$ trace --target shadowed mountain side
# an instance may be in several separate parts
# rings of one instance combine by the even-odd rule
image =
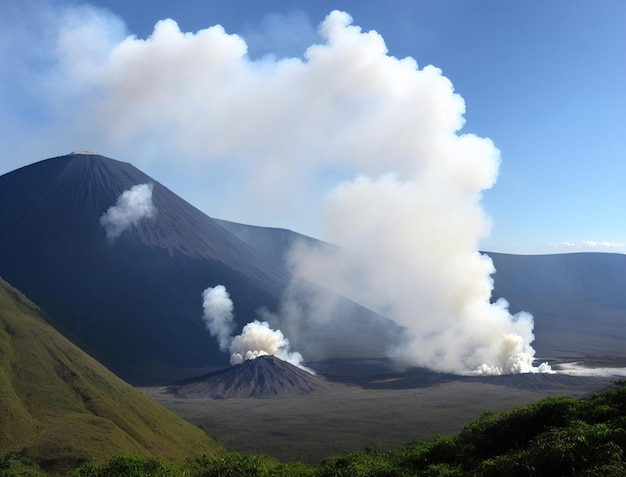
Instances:
[[[524,309],[535,316],[535,347],[539,356],[548,358],[554,356],[614,355],[626,356],[626,292],[626,256],[621,254],[595,253],[583,253],[529,256],[489,253],[497,271],[494,277],[495,284],[493,296],[506,298],[513,313]]]
[[[409,389],[424,388],[449,383],[481,383],[519,389],[537,391],[558,391],[567,393],[576,388],[598,389],[603,386],[609,386],[615,378],[587,376],[583,377],[560,374],[536,373],[512,374],[496,376],[462,376],[436,372],[422,368],[410,368],[402,372],[367,376],[353,383],[368,389]],[[341,382],[341,378],[332,380]],[[343,382],[348,382],[344,378]]]
[[[255,310],[261,306],[275,308],[288,279],[282,270],[216,224],[207,216],[131,165],[96,155],[75,154],[38,162],[0,177],[0,273],[31,297],[59,321],[64,333],[82,344],[92,354],[125,379],[146,383],[180,376],[184,369],[222,367],[229,358],[219,351],[202,320],[201,293],[207,287],[221,283],[227,287],[237,307],[238,316],[255,316]],[[142,183],[155,183],[152,197],[157,216],[142,221],[125,232],[111,244],[98,220],[124,191]]]
[[[192,455],[213,454],[219,449],[218,445],[199,429],[166,410],[121,380],[62,336],[46,322],[44,313],[15,289],[0,278],[0,455],[26,450],[39,459],[41,465],[64,468],[86,460],[104,461],[121,452],[131,452],[139,455],[165,457],[182,460]]]
[[[484,252],[492,259],[495,266],[493,300],[502,297],[509,301],[511,312],[528,311],[535,316],[535,346],[538,356],[547,358],[557,355],[577,356],[592,354],[601,355],[605,354],[626,355],[626,292],[626,254],[588,253],[541,255],[518,255]],[[314,246],[333,247],[333,245],[304,236],[288,230],[244,225],[218,220],[219,224],[277,264],[285,263],[290,247],[302,240]]]
[[[236,333],[263,308],[276,312],[290,277],[285,270],[220,226],[212,219],[130,164],[92,154],[76,153],[35,163],[0,177],[0,273],[58,320],[59,329],[120,376],[135,384],[165,384],[228,366],[228,355],[219,351],[216,341],[208,332],[202,319],[202,291],[209,286],[225,285],[235,305]],[[340,323],[357,319],[369,323],[381,322],[360,341],[360,337],[331,336],[333,327],[291,323],[285,331],[275,315],[266,318],[272,326],[285,332],[306,329],[307,333],[299,342],[318,342],[326,345],[317,348],[315,357],[334,355],[337,340],[346,342],[346,349],[356,349],[363,353],[383,353],[391,338],[384,332],[390,322],[367,310],[310,284],[301,284],[300,292],[328,294],[328,299],[341,302],[346,315],[327,316],[327,323]],[[108,240],[99,219],[117,200],[121,193],[136,185],[153,183],[152,199],[156,212],[153,218],[145,218],[125,231],[113,242]],[[293,344],[299,341],[287,334]],[[307,321],[306,314],[297,319]]]
[[[275,263],[282,266],[288,266],[287,253],[295,244],[304,242],[304,244],[314,246],[334,246],[318,240],[287,229],[247,225],[214,218],[215,222]]]
[[[170,391],[179,397],[190,398],[211,398],[220,399],[243,398],[267,398],[283,396],[303,395],[327,391],[331,385],[323,378],[309,373],[293,365],[273,356],[263,356],[210,374],[202,378],[177,386],[170,387]]]

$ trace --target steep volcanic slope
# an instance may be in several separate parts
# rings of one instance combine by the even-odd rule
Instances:
[[[213,220],[131,165],[97,155],[76,153],[39,162],[0,176],[0,274],[24,292],[56,319],[61,330],[116,373],[134,384],[158,384],[193,376],[228,365],[228,355],[219,351],[216,342],[209,334],[202,319],[202,290],[220,283],[226,287],[235,305],[236,318],[240,327],[255,318],[258,308],[276,310],[289,278],[282,268],[221,227]],[[153,218],[145,218],[110,242],[98,219],[116,202],[121,193],[136,185],[153,183],[152,199],[157,211]],[[334,337],[347,343],[342,350],[359,349],[367,353],[382,353],[385,345],[379,326],[372,329],[362,342]],[[380,317],[345,300],[341,300],[347,313],[336,319],[347,326],[351,315],[366,323],[381,321]],[[307,340],[328,343],[327,349],[341,349],[332,343],[333,337],[324,335],[327,329],[318,329],[323,337],[315,341],[315,328],[309,326]],[[369,347],[372,342],[381,343],[376,347]]]
[[[330,384],[323,378],[309,373],[291,364],[272,356],[262,356],[210,374],[200,379],[177,386],[173,386],[170,390],[179,396],[195,398],[206,397],[222,399],[237,398],[265,398],[292,395],[301,395],[322,392],[330,389]]]
[[[542,255],[517,255],[486,252],[492,259],[495,267],[493,299],[502,297],[509,301],[512,312],[527,311],[534,315],[536,340],[534,346],[541,357],[588,355],[626,355],[626,254],[586,253]],[[287,251],[297,241],[304,240],[306,244],[333,246],[287,230],[253,226],[223,221],[217,221],[220,225],[277,264],[285,263]]]
[[[218,351],[200,318],[202,289],[220,283],[226,285],[241,316],[253,316],[259,305],[274,308],[287,281],[282,271],[169,190],[129,164],[95,155],[74,154],[39,162],[0,177],[0,273],[59,320],[64,332],[84,345],[97,358],[123,377],[138,383],[167,377],[167,369],[203,367],[226,364],[228,357]],[[108,241],[99,219],[124,191],[142,183],[154,183],[153,201],[157,210],[155,218],[144,220],[125,232],[113,243]]]
[[[291,247],[298,243],[302,243],[312,246],[333,246],[329,244],[287,229],[276,228],[248,225],[214,218],[215,222],[262,254],[275,263],[282,266],[287,265],[287,254]]]
[[[183,459],[193,455],[212,454],[220,447],[202,431],[158,405],[117,377],[62,336],[45,321],[42,311],[6,282],[0,278],[0,457],[8,453],[26,450],[47,466],[68,466],[86,460],[98,460],[107,459],[119,452]]]

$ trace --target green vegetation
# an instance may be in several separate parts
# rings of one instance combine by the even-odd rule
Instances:
[[[180,464],[163,460],[119,454],[105,464],[85,463],[71,472],[70,477],[253,477],[354,477],[429,476],[626,476],[626,380],[587,399],[579,400],[564,397],[548,398],[538,403],[502,413],[487,412],[456,436],[440,437],[430,442],[417,441],[390,451],[371,449],[344,456],[326,458],[318,466],[307,466],[299,462],[280,462],[270,457],[231,453],[193,459]],[[3,464],[0,460],[0,476],[9,475],[40,476],[38,473],[2,474]],[[17,458],[13,458],[14,469],[25,468]]]
[[[18,291],[0,279],[0,457],[5,456],[0,467],[0,476],[31,475],[24,469],[35,468],[29,463],[35,463],[48,474],[61,474],[85,461],[106,462],[121,451],[145,457],[156,456],[182,462],[188,456],[215,455],[221,447],[197,427],[173,414],[121,380],[65,338],[46,322],[46,315]]]
[[[507,412],[486,412],[455,436],[439,437],[431,441],[418,440],[390,451],[376,448],[336,457],[327,457],[318,466],[306,465],[297,461],[283,462],[270,457],[226,452],[198,428],[177,417],[119,379],[60,335],[45,321],[43,313],[19,292],[0,280],[0,477],[40,477],[54,475],[74,477],[333,477],[438,476],[626,476],[626,380],[586,399],[553,397]]]

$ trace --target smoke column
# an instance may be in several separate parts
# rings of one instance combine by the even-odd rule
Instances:
[[[118,198],[115,206],[111,206],[100,218],[100,223],[105,229],[107,238],[112,242],[116,240],[123,232],[143,219],[154,217],[156,210],[152,201],[153,184],[140,184],[132,187],[128,190],[124,191]]]
[[[246,360],[251,360],[261,356],[268,355],[275,356],[311,373],[313,372],[302,364],[303,359],[300,353],[291,351],[289,341],[280,330],[273,330],[268,322],[255,320],[245,325],[240,335],[232,336],[235,326],[233,314],[234,307],[226,288],[222,285],[206,288],[202,293],[204,314],[203,319],[211,335],[217,339],[221,351],[227,351],[231,354],[230,361],[231,365],[241,364]]]
[[[299,247],[290,256],[295,275],[317,282],[385,315],[405,329],[405,339],[388,351],[397,360],[448,372],[489,374],[547,371],[548,367],[533,367],[533,319],[528,313],[510,314],[505,300],[492,300],[492,261],[479,253],[479,242],[490,233],[490,221],[480,205],[482,192],[492,187],[497,177],[501,153],[489,139],[463,132],[465,103],[439,68],[419,65],[415,59],[391,57],[382,37],[375,31],[363,32],[346,12],[332,11],[319,26],[319,42],[308,47],[300,57],[250,59],[245,40],[216,25],[193,33],[182,33],[174,20],[160,20],[146,40],[126,35],[122,21],[103,10],[81,7],[30,15],[9,58],[24,58],[8,65],[15,89],[20,87],[43,118],[53,118],[40,128],[32,124],[27,133],[49,148],[72,150],[77,142],[122,157],[133,157],[166,167],[172,178],[184,175],[185,191],[195,182],[200,192],[185,197],[199,207],[228,218],[253,217],[255,223],[305,225],[320,232],[320,238],[359,252],[359,259],[349,253]],[[323,307],[306,315],[291,314],[287,305],[279,326],[289,330],[292,343],[306,343],[308,338],[290,332],[313,327],[316,316],[328,315],[329,303],[319,303]],[[32,142],[19,137],[7,137],[15,151]],[[109,237],[116,237],[123,228],[114,225]],[[32,51],[46,51],[46,57],[33,56]]]
[[[233,311],[234,307],[226,288],[222,285],[217,285],[216,287],[208,288],[202,293],[204,314],[203,316],[206,326],[210,333],[218,342],[220,350],[224,352],[228,351],[232,339],[232,335],[235,326],[233,316]]]

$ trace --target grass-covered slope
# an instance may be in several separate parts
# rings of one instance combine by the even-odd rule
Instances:
[[[216,452],[218,445],[202,431],[154,402],[117,377],[66,339],[44,320],[42,311],[17,290],[0,278],[0,456],[24,451],[33,456],[44,467],[61,468],[87,460],[103,461],[122,451],[144,456],[156,456],[179,460],[196,455],[210,455]]]

